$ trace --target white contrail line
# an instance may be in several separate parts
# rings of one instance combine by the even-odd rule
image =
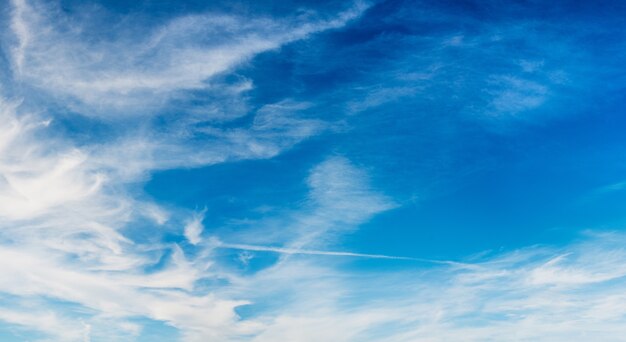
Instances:
[[[220,243],[214,247],[219,248],[266,252],[271,252],[283,254],[299,254],[312,255],[335,256],[340,256],[364,258],[377,259],[404,260],[433,263],[444,264],[452,264],[457,265],[461,263],[450,261],[443,261],[427,259],[407,257],[375,254],[368,254],[347,252],[335,251],[324,251],[316,250],[298,249],[266,246],[242,244]]]
[[[383,255],[373,254],[367,254],[347,252],[329,251],[310,250],[265,246],[241,244],[228,244],[224,243],[216,247],[220,248],[235,249],[255,251],[273,252],[283,254],[298,254],[317,255],[340,256],[361,257],[365,258],[388,259],[410,260],[413,258]]]

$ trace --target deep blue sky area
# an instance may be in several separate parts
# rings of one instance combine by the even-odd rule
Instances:
[[[626,1],[388,1],[6,0],[0,8],[0,220],[0,341],[339,341],[621,341],[626,334],[626,214]]]
[[[535,2],[442,2],[435,4],[418,4],[412,1],[385,1],[374,5],[350,25],[258,55],[236,74],[254,80],[256,87],[248,93],[251,106],[258,107],[288,98],[314,102],[309,115],[342,122],[345,127],[304,142],[277,158],[155,173],[145,189],[155,198],[190,208],[209,207],[208,224],[233,219],[255,206],[291,206],[306,194],[305,178],[307,170],[327,154],[343,155],[367,167],[374,186],[399,200],[402,206],[374,219],[349,238],[351,249],[404,256],[457,258],[484,250],[514,248],[537,243],[564,243],[581,230],[619,226],[623,219],[620,193],[598,194],[598,189],[622,181],[625,171],[623,158],[625,117],[618,55],[623,53],[623,27],[607,24],[618,23],[623,4],[554,3],[549,6]],[[524,78],[542,85],[549,72],[562,73],[565,80],[549,88],[541,105],[525,108],[521,102],[502,112],[489,112],[490,95],[499,91],[519,92],[516,96],[534,97],[533,89],[487,90],[495,75]],[[514,30],[514,37],[489,43],[477,42],[480,46],[441,48],[441,40],[448,36],[478,41],[489,35]],[[352,104],[370,97],[381,96],[357,114],[349,113]],[[523,62],[540,64],[537,71],[523,72]],[[190,187],[180,186],[179,179],[188,179]],[[402,74],[418,73],[412,80]],[[434,73],[427,81],[422,74]],[[156,2],[146,6],[166,6]]]

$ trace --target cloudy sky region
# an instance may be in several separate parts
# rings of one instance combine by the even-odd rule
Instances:
[[[380,0],[332,1],[2,0],[0,6],[0,341],[295,341],[386,341],[622,341],[626,335],[626,43],[625,1]]]

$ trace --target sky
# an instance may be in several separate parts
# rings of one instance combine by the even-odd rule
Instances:
[[[461,0],[252,1],[144,0],[133,1],[1,0],[0,11],[0,341],[305,341],[621,341],[626,334],[626,77],[625,2]]]

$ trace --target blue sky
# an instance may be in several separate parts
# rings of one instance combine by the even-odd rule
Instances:
[[[0,3],[0,221],[0,340],[14,341],[619,341],[626,332],[626,215],[625,72],[626,5],[622,2],[532,1],[248,1],[141,1],[11,0]]]

